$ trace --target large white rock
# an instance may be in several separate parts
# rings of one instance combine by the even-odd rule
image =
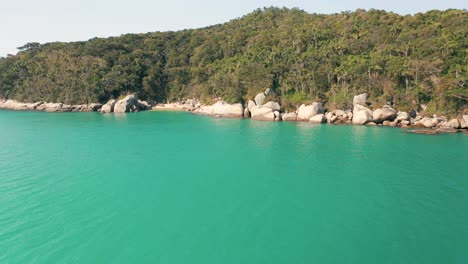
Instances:
[[[303,104],[300,106],[297,112],[297,120],[300,121],[309,121],[311,117],[324,113],[324,111],[323,107],[321,103],[314,102],[312,105],[307,105],[307,106]]]
[[[255,100],[256,105],[258,106],[262,105],[266,97],[264,93],[263,92],[256,95],[254,100]]]
[[[378,123],[376,124],[381,123],[384,121],[393,121],[397,116],[397,111],[396,111],[392,108],[389,106],[384,106],[384,107],[377,109],[373,112],[373,122]]]
[[[114,112],[117,113],[136,112],[150,109],[150,108],[149,104],[143,101],[137,100],[137,98],[132,94],[133,95],[128,95],[123,99],[116,102],[114,108]]]
[[[365,107],[358,104],[355,104],[353,112],[352,121],[353,124],[358,125],[363,125],[373,120],[373,114],[371,110]]]
[[[282,116],[282,120],[285,121],[296,121],[297,119],[297,114],[294,112],[290,112],[292,113],[284,113]]]
[[[247,107],[249,110],[250,112],[252,108],[256,106],[255,102],[251,100],[249,100],[247,106]]]
[[[251,109],[251,119],[254,120],[269,121],[273,121],[275,120],[275,116],[274,112],[271,108],[267,108],[259,107],[256,106]]]
[[[101,107],[101,113],[110,113],[114,111],[114,107],[116,102],[116,100],[112,99],[110,100],[105,104]]]
[[[440,127],[446,128],[450,128],[457,129],[461,127],[460,123],[457,119],[453,119],[447,122],[442,123],[442,126]]]
[[[120,100],[115,103],[114,110],[115,113],[121,113],[132,112],[136,111],[136,105],[138,104],[138,100],[136,99],[134,95],[129,95],[122,99]]]
[[[242,118],[244,114],[244,109],[242,105],[243,104],[238,103],[234,104],[229,104],[224,101],[219,101],[215,103],[215,104],[207,106],[202,106],[198,109],[193,112],[195,113],[222,117],[241,118]]]
[[[467,129],[468,127],[468,115],[464,115],[459,119],[460,125],[460,127],[464,129]]]
[[[410,117],[408,113],[406,112],[398,112],[397,117],[396,119],[400,121],[406,120],[410,120]]]
[[[415,125],[421,125],[427,128],[432,128],[436,126],[437,124],[433,118],[431,118],[425,117],[420,120],[415,122]]]
[[[273,110],[274,111],[279,111],[281,108],[280,104],[276,102],[270,101],[266,103],[261,106],[261,107],[265,108],[269,108]]]
[[[368,94],[366,93],[362,93],[364,94],[361,94],[354,96],[353,101],[353,105],[357,105],[358,104],[364,106],[366,105],[367,101]]]
[[[313,123],[318,124],[324,123],[326,120],[325,116],[323,115],[325,114],[319,114],[314,116],[309,119],[309,122]]]

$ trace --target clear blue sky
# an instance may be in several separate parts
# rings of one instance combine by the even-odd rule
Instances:
[[[126,33],[135,33],[184,29],[201,27],[228,21],[246,14],[259,7],[276,6],[297,7],[311,13],[334,13],[344,11],[352,11],[358,8],[368,9],[372,8],[392,11],[401,14],[412,14],[434,9],[444,10],[450,8],[466,9],[468,5],[468,0],[359,0],[290,0],[280,1],[258,0],[240,0],[236,1],[208,0],[187,1],[177,0],[44,0],[1,0],[0,5],[1,12],[0,19],[0,56],[17,53],[16,48],[28,42],[41,42],[86,40],[93,37],[117,36]]]

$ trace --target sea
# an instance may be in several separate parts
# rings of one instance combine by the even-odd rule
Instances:
[[[280,122],[265,122],[246,119],[223,119],[176,112],[146,112],[123,114],[22,112],[0,111],[0,263],[144,263],[195,264],[264,263],[468,263],[468,134],[417,135],[398,128]]]

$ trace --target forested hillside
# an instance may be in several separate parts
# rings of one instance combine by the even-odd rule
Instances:
[[[0,58],[0,97],[32,102],[37,100],[75,104],[80,103],[102,102],[133,92],[143,99],[153,102],[159,102],[198,97],[205,101],[219,96],[230,102],[243,102],[269,87],[275,92],[273,96],[286,108],[293,108],[302,102],[321,101],[330,108],[345,107],[351,103],[352,96],[360,92],[367,92],[375,105],[390,103],[402,110],[416,107],[420,104],[428,104],[428,112],[449,113],[468,111],[468,60],[468,12],[464,10],[433,11],[405,16],[378,10],[347,12],[330,15],[310,14],[297,9],[268,8],[257,10],[241,18],[222,24],[201,29],[141,34],[129,34],[116,37],[69,43],[26,44],[17,55]]]

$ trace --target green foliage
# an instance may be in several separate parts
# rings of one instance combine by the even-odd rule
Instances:
[[[337,89],[336,85],[335,87],[333,87],[326,93],[328,100],[324,106],[328,109],[351,109],[352,107],[352,100],[353,94],[348,92],[348,91],[341,89]]]
[[[354,93],[367,92],[375,105],[390,103],[406,108],[413,108],[420,104],[427,104],[436,111],[451,113],[467,111],[468,89],[468,40],[468,14],[466,10],[433,11],[405,16],[379,10],[359,10],[330,15],[309,14],[298,9],[276,8],[257,9],[244,17],[226,23],[205,28],[175,32],[159,32],[144,34],[130,34],[104,39],[96,38],[85,42],[40,44],[36,43],[27,43],[17,55],[0,59],[0,97],[11,98],[27,101],[58,101],[69,103],[103,102],[130,93],[137,93],[139,97],[152,102],[172,101],[190,97],[197,97],[209,102],[214,98],[222,98],[229,102],[244,102],[267,88],[273,89],[275,97],[287,109],[293,109],[299,104],[319,100],[327,104],[328,108],[345,108],[350,106]]]
[[[312,100],[311,100],[309,96],[300,92],[296,91],[293,89],[291,89],[282,96],[281,104],[285,111],[293,111],[298,108],[302,103],[306,104],[311,103]]]

